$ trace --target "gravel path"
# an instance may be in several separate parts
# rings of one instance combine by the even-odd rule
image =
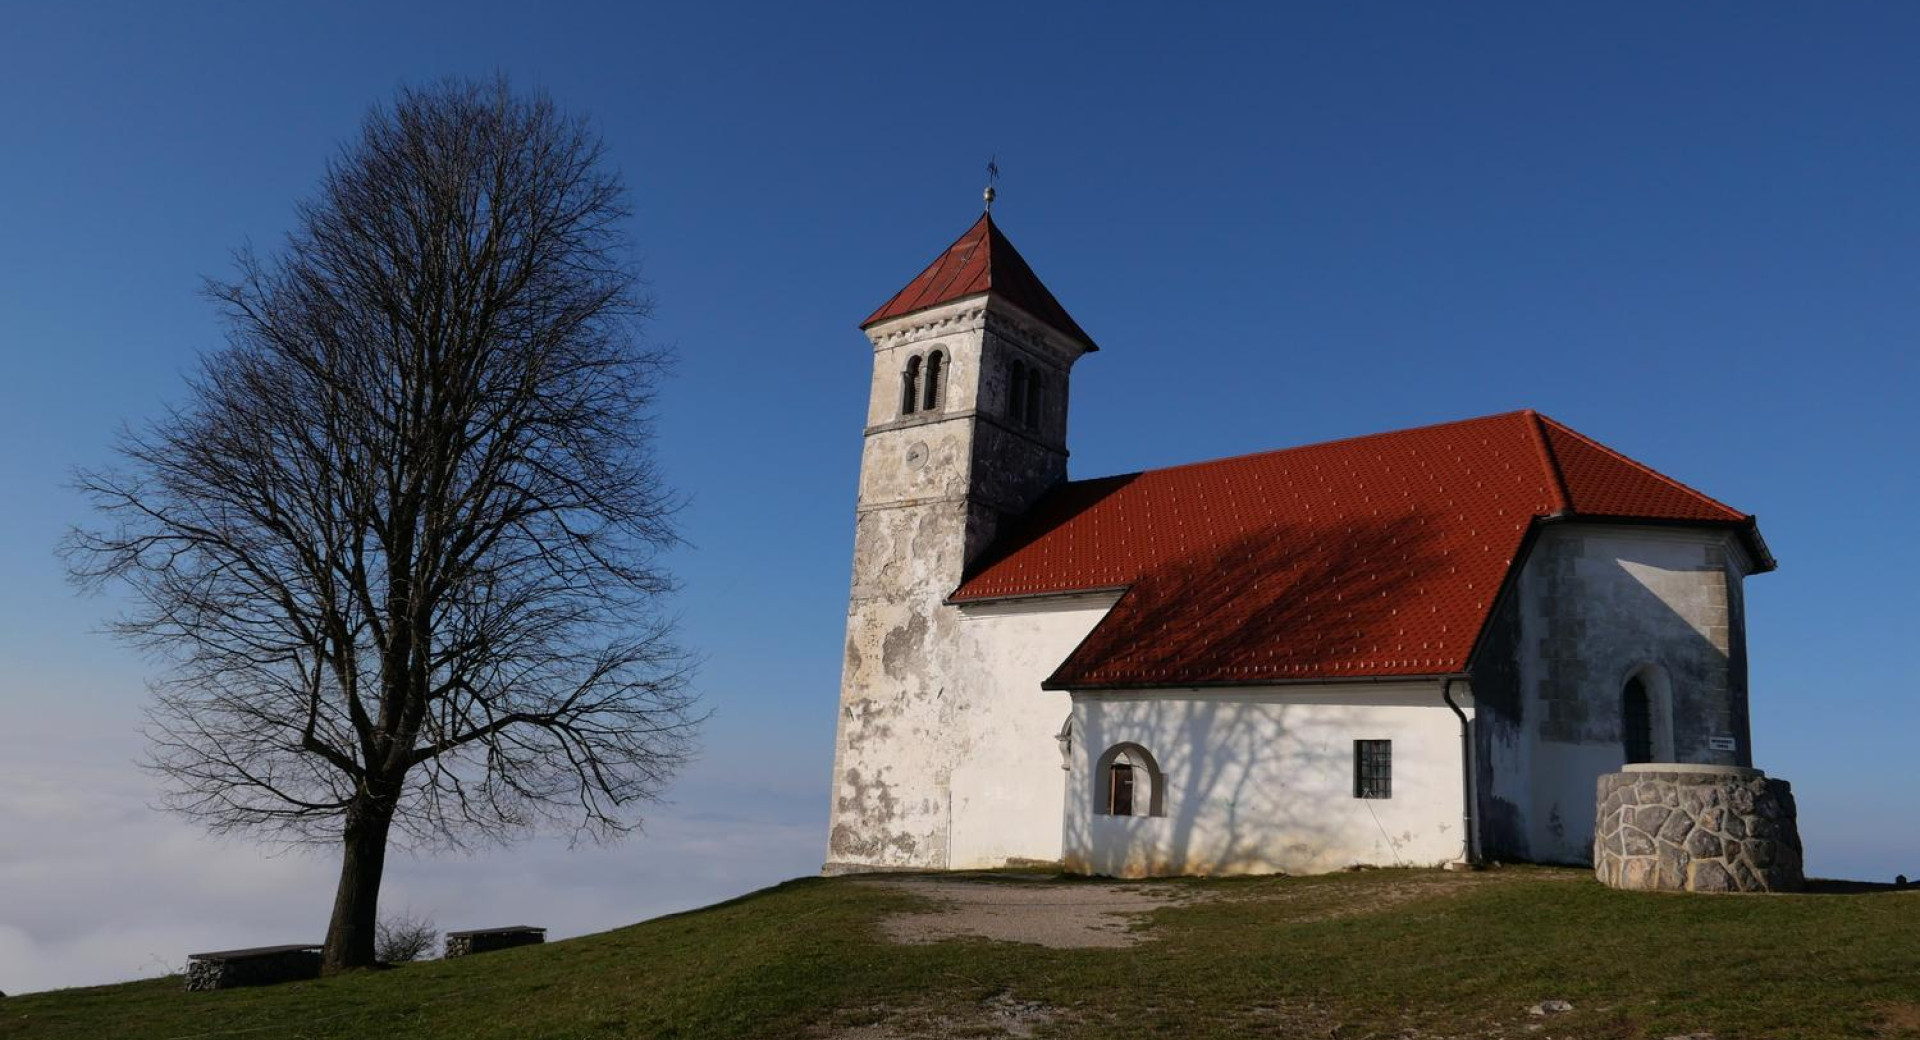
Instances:
[[[860,883],[908,891],[944,904],[939,910],[895,915],[880,922],[889,940],[899,943],[929,943],[964,937],[1036,944],[1056,948],[1116,948],[1134,945],[1151,937],[1133,928],[1140,917],[1156,909],[1192,899],[1192,890],[1181,886],[1146,884],[1102,884],[1011,880],[995,876],[895,878]]]

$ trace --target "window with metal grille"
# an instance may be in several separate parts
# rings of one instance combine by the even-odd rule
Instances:
[[[1355,740],[1354,745],[1354,797],[1359,798],[1391,798],[1391,767],[1392,763],[1391,740]]]
[[[1622,725],[1625,759],[1628,764],[1650,762],[1653,758],[1653,730],[1651,704],[1647,688],[1642,679],[1637,676],[1627,681],[1623,692],[1622,711]]]

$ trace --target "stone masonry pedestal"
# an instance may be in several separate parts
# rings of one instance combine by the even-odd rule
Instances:
[[[1658,763],[1629,765],[1621,772],[1602,775],[1598,781],[1594,860],[1597,879],[1611,887],[1634,890],[1708,892],[1793,892],[1803,888],[1802,851],[1791,784],[1749,768]]]

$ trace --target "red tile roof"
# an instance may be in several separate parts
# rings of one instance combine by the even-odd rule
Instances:
[[[1200,685],[1461,673],[1535,520],[1576,517],[1733,526],[1747,532],[1762,570],[1772,567],[1748,517],[1542,416],[1526,411],[1103,479],[1066,483],[1043,499],[951,597],[958,602],[1124,587],[1120,600],[1046,683],[1049,688]]]
[[[974,225],[900,291],[861,323],[861,328],[970,296],[989,293],[1015,305],[1042,322],[1083,344],[1089,352],[1098,349],[1086,332],[1067,313],[989,216],[984,213]]]

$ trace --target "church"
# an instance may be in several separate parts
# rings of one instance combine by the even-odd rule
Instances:
[[[1753,518],[1530,409],[1092,480],[1067,478],[1072,370],[1098,348],[994,223],[990,211],[862,323],[872,351],[825,871],[974,869],[1038,863],[1114,877],[1332,871],[1358,865],[1453,866],[1491,860],[1592,863],[1597,778],[1635,762],[1750,767],[1743,579],[1775,566]]]

